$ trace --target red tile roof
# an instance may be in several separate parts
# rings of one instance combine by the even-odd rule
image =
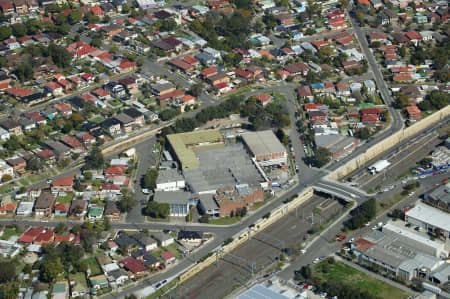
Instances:
[[[48,158],[54,157],[54,155],[52,151],[48,149],[44,149],[46,150],[43,150],[37,153],[38,156],[45,159],[50,159]]]
[[[69,204],[57,203],[55,206],[55,211],[59,211],[64,213],[67,212],[68,212],[69,208]]]
[[[195,58],[191,56],[186,56],[181,59],[187,63],[192,64],[198,64],[199,62],[200,61]]]
[[[102,97],[109,96],[107,95],[111,94],[102,88],[99,88],[94,90],[90,93],[92,93],[97,96]]]
[[[8,212],[15,211],[16,209],[16,204],[10,203],[8,204],[7,204],[0,206],[0,212]]]
[[[405,35],[409,40],[420,40],[422,39],[420,34],[416,32],[412,31],[414,32],[406,32]]]
[[[44,86],[52,90],[53,91],[59,89],[63,88],[62,87],[61,85],[53,81],[50,81],[46,83],[45,82]]]
[[[261,102],[263,103],[268,102],[271,100],[272,96],[268,94],[258,94],[260,95],[255,95],[255,98]]]
[[[18,86],[14,86],[16,87],[7,88],[5,91],[9,94],[13,96],[21,97],[25,97],[31,95],[32,93],[33,92],[29,90]]]
[[[382,113],[383,111],[379,108],[365,108],[360,110],[361,114],[365,115],[365,114],[369,115],[370,114],[374,114],[378,115]]]
[[[113,166],[105,169],[104,172],[105,175],[121,175],[125,173],[127,168],[127,166],[123,165],[119,165],[121,166]]]
[[[72,176],[70,177],[60,178],[55,180],[52,182],[52,186],[72,186],[73,184],[73,178]]]
[[[83,146],[82,143],[75,138],[71,136],[65,136],[60,139],[60,141],[61,141],[69,146],[69,147],[74,148],[79,148]]]
[[[133,68],[137,67],[137,64],[134,62],[127,61],[123,61],[119,66],[119,68],[124,69]]]
[[[27,232],[24,233],[22,237],[18,239],[19,242],[26,243],[30,243],[34,241],[44,230],[45,232],[45,228],[41,226],[42,227],[34,227],[30,228]]]
[[[413,106],[406,106],[405,109],[409,115],[416,115],[421,113],[419,108],[415,105],[411,105]]]
[[[361,252],[364,252],[375,244],[371,242],[361,238],[354,241],[353,244],[357,245],[356,249]]]
[[[69,104],[65,103],[58,103],[54,105],[54,108],[59,111],[64,112],[71,111],[72,109],[72,108]]]
[[[48,243],[49,242],[54,238],[54,231],[50,229],[43,233],[39,234],[35,239],[33,242],[39,243],[40,242],[44,242]]]
[[[129,257],[120,261],[119,264],[122,264],[124,268],[131,272],[135,274],[146,270],[146,267],[139,261],[131,257]]]
[[[233,71],[239,76],[244,78],[248,78],[252,76],[252,73],[248,71],[237,68]]]
[[[93,6],[92,8],[91,6],[91,10],[94,15],[102,15],[104,13],[100,6]]]
[[[315,110],[324,105],[324,104],[317,103],[313,103],[311,104],[304,104],[304,109],[307,111],[311,110]]]
[[[172,253],[169,251],[162,253],[161,256],[163,259],[167,261],[168,260],[176,258],[176,256]]]

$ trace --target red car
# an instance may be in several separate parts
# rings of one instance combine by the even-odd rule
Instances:
[[[449,178],[447,178],[442,181],[443,183],[447,183],[449,180]]]
[[[438,172],[436,172],[432,174],[435,176],[441,174]]]
[[[339,241],[343,241],[344,240],[346,236],[344,235],[342,236],[337,238],[336,240]]]

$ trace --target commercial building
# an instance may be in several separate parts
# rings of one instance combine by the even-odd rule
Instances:
[[[272,130],[264,130],[266,131],[252,132],[247,132],[242,135],[243,140],[247,148],[251,154],[254,159],[262,166],[283,165],[287,165],[287,152],[285,148],[278,139],[275,135]]]
[[[199,164],[199,168],[184,169],[183,173],[186,179],[186,183],[192,192],[198,194],[215,194],[218,189],[226,187],[232,187],[241,184],[260,185],[264,180],[255,163],[253,162],[242,144],[238,143],[218,148],[200,151],[196,152],[196,158]]]
[[[199,168],[199,162],[195,154],[195,151],[200,149],[215,148],[224,146],[224,141],[222,135],[219,130],[205,130],[201,131],[197,131],[185,133],[175,134],[168,135],[167,138],[171,147],[183,170],[186,169]]]
[[[432,273],[446,263],[438,257],[448,257],[448,253],[443,242],[430,240],[426,234],[418,232],[413,229],[406,227],[404,222],[397,221],[396,223],[392,222],[387,224],[383,227],[381,232],[376,230],[367,236],[357,240],[352,245],[352,249],[355,254],[361,261],[369,264],[376,265],[384,270],[405,280],[410,280],[414,278],[431,278]]]
[[[357,147],[359,143],[358,139],[353,137],[340,135],[320,135],[315,137],[315,142],[317,147],[322,147],[327,149],[330,151],[332,159],[338,159],[343,157],[349,154]]]
[[[174,191],[181,190],[185,188],[185,180],[182,174],[177,171],[179,170],[171,168],[169,169],[161,170],[159,173],[156,184],[156,191]]]
[[[430,193],[424,195],[424,200],[428,203],[440,209],[450,211],[450,183],[448,183],[444,185],[441,185]]]
[[[214,198],[219,208],[219,217],[225,217],[230,216],[231,213],[236,213],[240,209],[245,207],[252,206],[256,202],[262,202],[264,199],[264,193],[263,189],[259,188],[253,188],[246,184],[242,184],[240,185],[236,185],[234,189],[233,187],[224,188],[217,190],[217,193]]]
[[[405,221],[412,224],[420,227],[430,232],[435,231],[435,229],[439,229],[442,237],[449,238],[450,236],[450,214],[442,211],[436,208],[430,206],[419,201],[415,206],[415,207],[405,212]]]
[[[189,200],[192,198],[191,193],[182,191],[167,192],[161,191],[156,191],[153,197],[153,200],[158,203],[164,203],[169,204],[170,208],[170,212],[169,216],[173,216],[184,217],[188,215],[189,207]]]

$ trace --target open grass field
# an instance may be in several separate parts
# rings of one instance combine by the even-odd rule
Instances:
[[[353,285],[359,289],[367,292],[377,297],[384,298],[408,298],[409,294],[382,281],[372,277],[364,273],[341,262],[335,262],[334,264],[330,264],[325,274],[321,269],[321,263],[329,263],[325,260],[315,267],[317,275],[326,280],[336,280],[341,281],[344,283]]]

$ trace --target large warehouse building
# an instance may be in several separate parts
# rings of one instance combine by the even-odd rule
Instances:
[[[196,131],[192,132],[168,135],[167,138],[171,146],[173,151],[183,170],[188,169],[194,169],[199,167],[199,161],[194,152],[201,149],[210,149],[224,147],[224,142],[223,137],[219,130],[203,130],[201,131]]]
[[[425,229],[427,231],[433,231],[438,228],[446,239],[450,237],[450,214],[433,207],[419,201],[415,206],[415,207],[405,212],[405,220],[407,222]]]
[[[275,135],[272,130],[264,130],[266,131],[252,132],[247,132],[242,135],[243,140],[247,148],[250,152],[253,158],[262,166],[283,165],[287,165],[287,152],[285,148],[278,139]]]

